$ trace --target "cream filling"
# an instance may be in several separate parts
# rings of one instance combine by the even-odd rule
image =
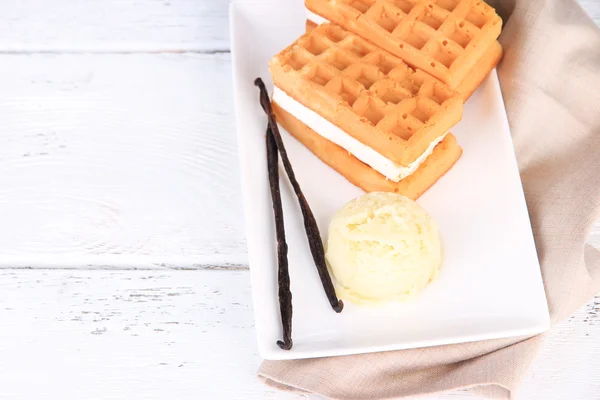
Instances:
[[[433,151],[436,145],[443,140],[447,133],[432,141],[429,146],[421,156],[407,166],[399,165],[353,137],[314,111],[306,107],[291,97],[275,85],[273,99],[280,107],[295,117],[318,134],[346,150],[358,159],[389,179],[395,182],[398,182],[415,172],[418,168]]]
[[[313,12],[307,8],[305,8],[306,12],[306,18],[317,25],[320,25],[325,23],[329,23],[329,20]]]

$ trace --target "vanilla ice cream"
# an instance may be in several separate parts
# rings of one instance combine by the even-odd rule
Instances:
[[[392,193],[375,192],[364,195],[349,202],[335,215],[330,224],[326,253],[326,259],[334,279],[338,296],[360,304],[374,304],[394,300],[405,300],[421,290],[438,274],[442,260],[442,249],[439,232],[435,223],[429,214],[415,202],[403,196]]]

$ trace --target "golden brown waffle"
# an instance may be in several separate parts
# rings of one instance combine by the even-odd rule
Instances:
[[[398,193],[415,200],[440,179],[456,162],[460,158],[462,151],[452,134],[448,134],[435,148],[433,152],[415,172],[399,182],[390,181],[340,147],[316,133],[293,116],[280,108],[277,104],[273,104],[273,109],[279,124],[329,166],[337,171],[353,184],[368,192],[375,191],[384,191]]]
[[[498,41],[495,41],[477,63],[455,89],[463,98],[466,101],[489,74],[497,65],[503,57],[503,51],[502,47]]]
[[[495,41],[477,62],[467,75],[458,85],[455,89],[458,94],[462,97],[465,103],[482,82],[497,65],[500,61],[503,55],[503,51],[502,47],[498,41]],[[306,31],[308,32],[318,26],[315,23],[307,19],[306,24]]]
[[[462,99],[458,94],[436,79],[422,71],[413,69],[396,57],[335,25],[325,24],[302,36],[294,43],[273,58],[269,64],[275,85],[297,101],[316,112],[355,138],[396,163],[405,166],[416,160],[429,147],[430,143],[445,133],[462,118]]]
[[[493,8],[480,0],[306,0],[306,7],[311,11],[374,43],[404,60],[409,64],[425,71],[445,82],[452,88],[456,88],[498,37],[501,31],[502,21]]]

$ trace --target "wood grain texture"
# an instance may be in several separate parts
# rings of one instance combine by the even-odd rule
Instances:
[[[0,52],[139,52],[184,51],[215,52],[228,51],[229,46],[228,31],[228,0],[26,0],[2,0],[0,4]]]
[[[240,188],[231,94],[229,55],[165,54],[153,55],[0,55],[0,184],[0,267],[54,267],[159,268],[164,267],[192,268],[202,265],[245,265],[247,261],[240,194]]]
[[[66,271],[62,270],[18,271],[0,270],[0,399],[27,400],[58,398],[63,400],[93,398],[106,400],[121,399],[286,399],[306,397],[276,392],[260,383],[254,374],[261,360],[256,352],[248,271]],[[551,331],[540,358],[527,378],[520,398],[530,400],[597,399],[600,392],[600,309],[600,297]],[[428,398],[435,399],[463,399],[475,397],[458,392]]]
[[[224,272],[206,271],[199,274],[183,271],[169,273],[129,271],[125,272],[3,271],[0,275],[0,399],[121,399],[254,399],[275,398],[274,391],[265,388],[254,377],[260,361],[256,351],[247,272]]]
[[[11,221],[24,214],[34,220],[29,226],[1,224],[0,268],[19,264],[5,261],[28,249],[42,264],[73,268],[167,268],[187,265],[214,271],[112,271],[0,270],[0,399],[199,399],[270,399],[315,398],[275,392],[259,383],[254,374],[258,364],[248,281],[231,108],[229,57],[214,53],[229,52],[227,0],[5,0],[0,3],[0,52],[21,54],[0,56],[0,187],[0,204],[12,206],[0,216]],[[600,399],[600,301],[598,297],[569,319],[553,329],[536,365],[524,384],[521,399]],[[201,211],[202,222],[184,247],[176,248],[182,237],[168,232],[174,214],[161,214],[162,237],[152,233],[156,227],[121,203],[100,182],[119,177],[108,186],[126,196],[143,184],[144,171],[158,174],[164,183],[155,196],[133,197],[141,205],[160,208],[177,201],[176,212]],[[191,166],[200,172],[192,184],[162,174],[162,166],[189,172]],[[170,251],[185,257],[184,263],[144,263],[144,257]],[[600,0],[580,0],[582,7],[600,24]],[[177,161],[158,149],[172,139],[183,156]],[[125,55],[134,52],[209,52],[212,55]],[[471,399],[476,397],[459,392],[433,397],[440,399]],[[79,262],[94,249],[103,251],[95,262]],[[591,232],[590,242],[600,248],[600,225]],[[170,197],[163,192],[173,186],[189,188]],[[76,247],[76,258],[58,261]],[[124,53],[120,55],[76,55],[80,53]],[[44,256],[47,250],[60,252],[58,258]],[[72,179],[69,192],[58,191]],[[63,55],[29,55],[30,51]],[[141,233],[148,241],[131,239]],[[5,183],[14,184],[15,191],[6,188]],[[142,156],[155,154],[155,161]],[[114,255],[127,255],[116,262]]]
[[[229,52],[228,24],[228,0],[27,0],[3,0],[0,4],[0,52],[153,52],[170,51]],[[600,25],[600,2],[596,0],[579,0],[582,6],[596,23]]]

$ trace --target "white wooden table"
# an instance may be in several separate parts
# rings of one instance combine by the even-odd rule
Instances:
[[[0,309],[0,399],[251,399],[311,397],[273,391],[256,380],[255,372],[261,360],[256,349],[239,184],[231,94],[227,2],[223,0],[1,0],[0,5],[0,211],[5,226],[0,245]],[[522,399],[600,399],[600,296],[552,330],[539,360],[526,379]],[[182,214],[192,206],[203,210],[192,232],[173,225],[180,214],[162,213],[158,220],[126,208],[133,202],[140,209],[156,209],[177,200]],[[170,178],[160,175],[165,166],[181,169],[182,177],[195,181],[188,192],[169,193]],[[161,152],[164,135],[179,141],[181,165],[170,165]],[[146,173],[165,183],[134,199],[126,187],[143,182]],[[585,9],[600,23],[600,1],[581,0]],[[135,159],[131,144],[142,139],[147,149]],[[103,180],[118,180],[123,186],[91,187]],[[600,224],[591,233],[590,242],[600,245]],[[472,398],[458,391],[433,398]],[[58,190],[73,180],[68,196]],[[130,168],[111,169],[129,162]],[[21,254],[29,254],[29,262],[22,261]]]

